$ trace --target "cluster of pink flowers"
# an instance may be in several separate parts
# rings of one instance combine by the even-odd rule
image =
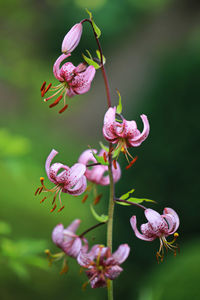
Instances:
[[[47,188],[44,184],[44,177],[40,177],[41,185],[35,192],[36,195],[43,193],[53,196],[51,212],[55,211],[59,202],[60,207],[58,211],[63,210],[64,206],[61,199],[62,193],[78,196],[88,190],[87,180],[96,190],[96,185],[106,186],[113,182],[118,182],[121,176],[121,169],[117,160],[121,152],[124,153],[129,163],[128,168],[136,161],[137,157],[133,158],[128,149],[140,146],[148,137],[150,130],[150,125],[147,117],[144,113],[140,116],[143,123],[143,130],[140,132],[135,121],[127,121],[122,114],[117,112],[117,106],[109,107],[105,115],[102,129],[105,140],[109,142],[109,148],[102,146],[103,148],[99,152],[95,149],[87,149],[80,156],[77,163],[70,167],[59,162],[51,164],[58,152],[53,149],[47,157],[45,167],[47,176],[50,182],[54,183],[54,188]],[[99,244],[94,245],[89,251],[89,244],[85,236],[86,233],[107,222],[102,222],[92,227],[81,234],[77,236],[77,231],[81,221],[76,218],[66,229],[61,223],[55,227],[52,233],[52,240],[62,251],[67,256],[76,259],[79,265],[84,268],[90,284],[92,288],[95,288],[107,286],[108,281],[117,278],[123,269],[120,266],[127,258],[131,249],[128,244],[121,244],[116,251],[112,254],[110,248]],[[51,107],[56,106],[64,96],[64,107],[58,112],[62,113],[68,106],[66,102],[66,97],[71,97],[89,92],[96,71],[93,65],[88,66],[84,62],[75,67],[71,62],[67,62],[60,66],[64,60],[70,57],[73,50],[78,46],[82,33],[82,22],[74,25],[64,38],[62,45],[62,53],[57,59],[53,67],[53,73],[55,77],[59,82],[58,86],[47,85],[45,81],[41,88],[41,94],[43,98],[50,89],[55,93],[43,100],[47,101],[57,96],[59,97],[49,106]],[[141,225],[141,233],[137,228],[136,219],[135,215],[131,217],[130,222],[135,235],[140,239],[146,241],[152,241],[158,238],[160,242],[160,247],[156,255],[158,261],[163,260],[165,248],[172,250],[175,255],[178,248],[177,245],[173,245],[178,236],[177,230],[179,226],[179,218],[176,212],[171,208],[165,208],[162,216],[154,210],[142,207],[148,222]],[[175,236],[171,242],[165,239],[171,235]],[[40,202],[46,200],[49,196],[45,196]],[[108,169],[111,175],[107,175]],[[117,201],[114,197],[112,201]],[[123,203],[127,201],[122,199]]]

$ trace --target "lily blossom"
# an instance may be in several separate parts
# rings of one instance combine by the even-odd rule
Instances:
[[[120,151],[124,152],[129,162],[127,154],[133,159],[133,158],[128,151],[127,147],[136,147],[140,146],[143,141],[148,137],[150,129],[149,123],[146,115],[142,114],[141,117],[144,127],[142,132],[140,132],[137,128],[136,122],[134,121],[127,121],[123,116],[116,113],[116,107],[110,107],[106,113],[104,117],[103,134],[106,140],[108,140],[110,143],[117,144],[117,146],[115,150],[120,150],[116,152],[120,154]]]
[[[66,53],[71,53],[77,46],[79,43],[82,33],[82,24],[80,23],[76,24],[75,24],[65,36],[62,43],[62,47],[61,49],[63,53],[68,54]]]
[[[71,168],[61,163],[55,163],[51,165],[51,163],[54,158],[58,153],[57,151],[53,149],[47,158],[45,166],[46,172],[49,180],[55,184],[55,187],[51,189],[46,188],[44,184],[44,179],[42,176],[40,179],[42,187],[37,189],[35,194],[43,192],[49,192],[54,194],[52,205],[54,205],[51,212],[57,207],[56,200],[58,194],[61,207],[58,211],[61,211],[64,207],[61,200],[61,193],[67,193],[76,196],[80,195],[86,190],[87,184],[86,178],[84,174],[86,170],[85,165],[78,163],[74,164]],[[40,201],[42,202],[48,197],[45,197]]]
[[[46,102],[56,96],[59,97],[49,106],[50,108],[56,106],[64,96],[64,107],[58,112],[61,113],[69,106],[66,103],[66,97],[72,97],[76,95],[83,94],[90,90],[91,83],[95,75],[96,69],[92,66],[86,67],[86,63],[81,63],[76,67],[70,62],[64,63],[60,68],[60,64],[67,58],[72,54],[68,53],[67,55],[65,54],[60,55],[56,61],[53,68],[53,72],[56,79],[59,80],[60,84],[52,87],[51,83],[46,87],[46,82],[44,82],[41,88],[41,94],[43,98],[46,93],[51,87],[51,91],[54,91],[54,94],[44,99],[45,103]]]
[[[52,239],[55,244],[60,248],[69,256],[74,258],[78,258],[77,257],[82,247],[82,241],[84,241],[86,248],[88,244],[87,239],[79,237],[76,233],[81,221],[79,219],[75,219],[69,226],[65,228],[62,224],[58,224],[53,230],[52,235]]]
[[[128,257],[130,251],[130,247],[126,244],[121,244],[118,248],[112,255],[110,249],[101,245],[97,245],[93,246],[89,252],[86,252],[86,249],[82,248],[77,258],[78,263],[84,268],[86,268],[86,274],[88,277],[92,288],[106,287],[107,283],[107,279],[114,280],[124,270],[120,266]]]
[[[105,174],[108,170],[108,166],[104,165],[96,165],[86,169],[85,175],[88,180],[94,183],[105,186],[105,185],[109,185],[110,183],[109,175],[105,175]],[[94,149],[88,149],[83,152],[80,156],[78,160],[78,162],[83,164],[87,166],[89,162],[93,163],[97,162],[95,158],[92,153],[93,151],[96,155],[98,150]],[[116,161],[116,167],[112,166],[113,179],[115,183],[116,182],[120,179],[121,175],[121,171],[120,166]],[[107,153],[102,149],[99,153],[98,156],[104,156],[106,160],[105,154],[107,157]]]
[[[141,234],[138,230],[136,224],[136,216],[132,216],[130,220],[131,225],[136,236],[140,239],[147,241],[152,241],[159,237],[160,242],[160,246],[159,250],[156,255],[157,259],[163,261],[164,253],[164,247],[173,251],[176,256],[176,251],[178,247],[172,244],[177,240],[178,234],[176,232],[180,223],[179,218],[176,212],[171,208],[165,208],[162,215],[152,209],[145,209],[145,215],[148,221],[147,223],[141,225]],[[173,234],[174,238],[171,242],[167,242],[166,237]]]

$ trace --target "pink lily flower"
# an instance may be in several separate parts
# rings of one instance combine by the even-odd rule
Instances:
[[[46,172],[49,180],[55,184],[55,187],[51,189],[46,188],[44,184],[44,179],[42,176],[40,179],[42,187],[37,189],[35,194],[43,192],[49,192],[54,193],[53,201],[52,204],[55,204],[51,211],[54,211],[57,206],[56,201],[57,195],[58,195],[61,207],[58,211],[61,211],[64,207],[61,200],[61,193],[67,193],[76,196],[80,195],[86,190],[87,184],[86,178],[84,174],[86,170],[85,165],[78,163],[74,164],[71,168],[67,166],[60,163],[55,163],[51,165],[53,158],[59,153],[53,149],[47,158],[45,166]],[[45,197],[40,201],[42,202],[48,197]],[[59,173],[60,169],[62,171]]]
[[[88,244],[87,240],[76,235],[76,232],[79,226],[81,221],[79,219],[75,219],[66,229],[62,224],[58,224],[54,229],[52,233],[52,239],[55,244],[60,248],[69,256],[74,258],[78,258],[77,257],[82,247],[82,240],[85,244],[84,248],[85,247],[88,248]]]
[[[145,215],[148,221],[147,223],[141,225],[141,229],[142,235],[138,230],[136,224],[136,216],[132,216],[130,220],[131,225],[134,231],[136,236],[140,239],[147,241],[152,241],[156,239],[157,238],[159,238],[160,242],[160,246],[159,250],[156,255],[158,261],[159,257],[163,262],[164,252],[164,247],[173,251],[175,256],[176,254],[176,249],[179,247],[172,245],[176,240],[179,234],[175,232],[178,228],[180,223],[179,218],[177,214],[173,209],[169,208],[165,208],[163,212],[163,215],[160,215],[159,213],[152,209],[146,209],[145,211]],[[174,240],[170,242],[169,243],[166,239],[167,236],[174,234]]]
[[[65,36],[63,41],[62,44],[62,52],[66,54],[69,53],[70,53],[76,48],[79,43],[82,33],[82,24],[80,23],[76,24],[75,24]]]
[[[110,184],[109,175],[105,175],[105,174],[108,170],[108,166],[102,165],[97,165],[86,169],[85,175],[88,180],[97,184],[104,185],[102,186],[108,185]],[[78,160],[78,162],[83,164],[87,166],[88,163],[91,162],[96,163],[96,160],[92,153],[92,151],[96,154],[98,150],[94,149],[91,150],[89,149],[84,151],[81,155]],[[116,167],[112,166],[113,178],[114,182],[116,182],[120,179],[121,175],[121,171],[120,166],[116,161]],[[99,152],[99,156],[103,156],[105,152],[106,156],[107,156],[106,152],[103,149]]]
[[[64,96],[64,107],[58,112],[61,113],[69,106],[66,103],[66,97],[72,97],[75,95],[84,94],[90,90],[91,83],[94,77],[96,71],[93,66],[87,66],[83,63],[79,64],[76,68],[70,61],[64,64],[60,68],[60,64],[67,58],[72,54],[68,53],[67,55],[63,54],[59,56],[54,65],[53,70],[55,78],[59,80],[60,84],[56,86],[50,87],[53,85],[49,84],[46,89],[46,82],[44,82],[41,88],[41,92],[42,98],[50,88],[56,93],[44,99],[45,102],[49,100],[58,95],[60,95],[49,107],[53,107],[57,105]]]
[[[119,149],[118,153],[120,153],[120,151],[124,152],[128,161],[127,153],[133,160],[133,158],[128,151],[127,147],[136,147],[140,146],[143,141],[148,137],[150,128],[148,120],[146,115],[141,115],[141,118],[143,122],[144,126],[143,130],[141,133],[137,128],[137,126],[135,121],[128,121],[121,115],[116,114],[116,107],[110,108],[109,108],[104,117],[103,134],[106,140],[108,140],[110,143],[117,144],[117,146],[115,150]],[[116,120],[116,118],[118,119],[120,120]]]
[[[92,288],[105,287],[107,284],[107,279],[114,280],[123,270],[119,265],[126,260],[128,256],[130,251],[130,247],[126,244],[121,244],[118,248],[112,255],[109,248],[101,245],[97,245],[93,246],[89,252],[87,253],[85,249],[81,249],[81,250],[77,258],[78,263],[83,267],[87,269],[86,274],[88,277]]]

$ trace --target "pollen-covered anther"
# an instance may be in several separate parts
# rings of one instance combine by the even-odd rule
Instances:
[[[48,197],[44,197],[40,202],[40,203],[44,202],[47,198]]]
[[[40,189],[40,187],[38,187],[35,192],[35,197]]]
[[[49,211],[52,212],[56,209],[57,205],[58,204],[53,205],[55,206]]]
[[[82,202],[83,203],[85,203],[88,197],[88,194],[87,194],[83,197]]]
[[[63,95],[60,95],[53,103],[49,105],[49,108],[51,108],[57,105],[63,97]]]
[[[116,170],[117,168],[116,160],[113,160],[113,165]]]
[[[103,154],[103,157],[106,164],[107,161],[107,156],[105,151]]]
[[[52,85],[52,83],[50,83],[45,90],[45,95],[51,87]]]
[[[100,199],[102,198],[102,194],[99,194],[94,200],[93,204],[95,205],[99,203]]]
[[[59,112],[60,114],[65,111],[68,107],[68,104],[66,104]]]
[[[62,211],[64,208],[64,204],[59,210],[58,208],[58,212]]]
[[[133,159],[129,164],[130,165],[126,166],[126,169],[128,169],[135,163],[138,158],[138,156],[137,156],[134,158]]]
[[[46,81],[44,81],[40,89],[41,93],[45,88],[46,84]]]

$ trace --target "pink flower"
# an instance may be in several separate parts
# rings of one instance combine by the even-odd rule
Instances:
[[[78,255],[82,247],[82,241],[86,242],[84,247],[87,247],[88,243],[86,239],[85,238],[81,238],[77,235],[75,233],[80,224],[80,220],[79,219],[75,219],[68,227],[64,229],[64,227],[62,224],[58,224],[54,229],[52,233],[52,239],[55,244],[60,248],[69,256],[74,257],[72,258],[77,258]]]
[[[66,54],[69,53],[70,53],[76,48],[79,43],[82,33],[82,24],[80,23],[76,24],[75,24],[65,36],[63,41],[62,44],[62,52]]]
[[[54,195],[52,204],[55,204],[51,211],[55,210],[56,206],[55,202],[58,195],[61,206],[59,211],[63,209],[61,198],[61,193],[67,193],[76,196],[82,194],[85,190],[87,186],[86,178],[84,175],[86,169],[85,165],[78,163],[75,164],[70,168],[67,166],[60,163],[55,163],[50,166],[53,159],[58,153],[57,151],[53,149],[47,158],[45,166],[46,172],[49,180],[55,184],[55,187],[51,189],[46,188],[44,185],[44,178],[42,177],[40,178],[42,186],[35,191],[40,194],[42,191],[54,193]],[[42,202],[48,197],[43,197],[45,198],[40,201]]]
[[[127,120],[123,118],[123,116],[116,114],[116,107],[110,108],[109,108],[104,117],[103,134],[105,138],[105,139],[114,144],[117,144],[116,150],[118,149],[120,154],[120,150],[126,154],[127,157],[127,153],[133,160],[133,158],[129,153],[127,149],[129,147],[135,147],[140,146],[143,141],[148,137],[150,128],[148,120],[146,115],[141,115],[141,118],[143,122],[144,126],[143,130],[141,133],[137,128],[137,126],[135,121],[127,121]]]
[[[60,81],[59,85],[52,87],[50,83],[46,88],[46,82],[44,82],[41,88],[41,92],[42,98],[50,88],[54,91],[54,94],[49,97],[44,99],[45,102],[58,95],[60,95],[49,107],[53,107],[57,105],[64,96],[64,107],[58,112],[61,113],[69,106],[66,103],[66,96],[71,97],[75,95],[83,94],[89,91],[90,87],[96,71],[93,66],[86,67],[84,63],[79,64],[76,68],[71,62],[64,63],[61,68],[60,65],[65,59],[71,55],[70,52],[68,55],[63,54],[57,59],[54,65],[53,69],[54,77]]]
[[[109,175],[105,175],[105,174],[108,170],[108,166],[102,165],[96,165],[98,166],[93,166],[89,168],[86,169],[85,175],[88,180],[97,184],[104,185],[109,185],[110,181],[109,179]],[[95,158],[92,153],[92,150],[96,155],[97,151],[96,149],[91,149],[93,150],[87,149],[89,150],[85,150],[81,155],[78,160],[78,162],[83,164],[86,165],[90,163],[95,163],[97,162]],[[113,177],[114,182],[116,182],[120,179],[121,175],[121,170],[119,165],[116,161],[116,167],[115,169],[113,165],[112,167]],[[99,156],[104,156],[102,155],[106,152],[102,149],[99,153]]]
[[[93,246],[91,250],[87,254],[84,248],[81,250],[77,258],[78,263],[83,267],[87,269],[86,274],[88,277],[92,288],[105,287],[107,284],[107,279],[114,280],[123,270],[119,265],[126,260],[128,256],[130,251],[130,247],[126,244],[122,244],[112,255],[110,249],[101,245],[97,245]]]
[[[145,211],[145,215],[148,221],[147,223],[141,225],[141,229],[142,235],[138,230],[136,224],[136,216],[132,216],[130,220],[131,225],[134,231],[136,236],[141,239],[147,241],[152,241],[156,239],[157,238],[159,238],[160,242],[160,246],[159,250],[156,255],[156,256],[158,260],[159,256],[162,262],[164,255],[164,247],[173,251],[176,256],[176,252],[177,246],[172,245],[175,241],[179,234],[175,232],[178,228],[180,223],[179,218],[177,214],[173,209],[169,208],[165,208],[163,212],[163,215],[160,215],[159,213],[152,209],[146,209]],[[174,240],[170,242],[169,243],[166,239],[167,236],[174,234]]]

